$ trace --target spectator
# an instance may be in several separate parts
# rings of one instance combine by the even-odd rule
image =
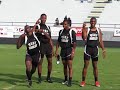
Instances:
[[[57,17],[55,20],[55,26],[58,26],[59,24],[59,19]]]

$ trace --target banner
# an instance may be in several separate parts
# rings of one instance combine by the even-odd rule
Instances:
[[[115,29],[114,32],[114,36],[116,36],[120,37],[120,29]]]
[[[13,31],[13,35],[20,35],[24,33],[24,26],[13,26],[14,30]]]
[[[13,38],[13,27],[9,26],[0,26],[0,37],[7,38]]]
[[[59,36],[59,31],[63,29],[63,27],[51,27],[51,36]]]
[[[76,36],[79,37],[83,36],[82,35],[82,27],[72,27],[72,29],[76,32]]]
[[[24,33],[24,26],[0,26],[0,37],[13,38],[15,37],[13,36],[19,36]],[[63,29],[63,27],[51,27],[51,36],[58,36],[59,35],[59,31]],[[79,27],[71,27],[76,33],[77,38],[78,37],[81,37],[82,33],[82,30],[81,29],[83,28]]]
[[[51,27],[51,36],[58,36],[59,35],[59,31],[63,29],[63,27]],[[77,38],[78,37],[81,37],[82,35],[82,28],[80,27],[71,27],[76,33]]]

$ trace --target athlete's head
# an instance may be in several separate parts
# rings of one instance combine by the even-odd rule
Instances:
[[[95,27],[96,23],[97,23],[97,19],[94,17],[93,16],[90,20],[90,23],[92,28]]]
[[[26,34],[28,34],[32,31],[29,25],[25,25],[24,29]]]
[[[45,14],[41,14],[40,19],[42,24],[45,24],[47,19],[47,15]]]
[[[69,29],[70,28],[70,24],[69,20],[64,20],[63,23],[63,28],[65,29]]]

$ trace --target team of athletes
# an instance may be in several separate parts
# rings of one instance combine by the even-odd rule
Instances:
[[[19,49],[25,42],[27,50],[26,51],[25,63],[26,67],[26,74],[29,86],[32,86],[32,81],[31,79],[33,74],[36,70],[37,67],[38,71],[38,83],[41,83],[42,81],[41,75],[42,73],[42,65],[44,57],[44,55],[46,56],[48,63],[48,69],[46,81],[50,83],[52,83],[53,82],[51,78],[52,64],[52,57],[55,55],[56,58],[59,54],[58,48],[61,47],[61,50],[60,55],[62,60],[63,66],[64,75],[64,79],[62,83],[70,87],[72,86],[72,73],[73,75],[72,62],[75,54],[76,42],[76,35],[74,30],[72,30],[71,25],[72,24],[68,21],[70,20],[64,20],[63,23],[63,29],[59,31],[58,41],[57,39],[55,54],[54,52],[53,43],[51,37],[51,31],[50,27],[46,25],[47,15],[45,14],[41,14],[40,18],[37,20],[33,28],[32,28],[28,25],[27,24],[24,28],[25,33],[20,36],[17,41],[17,49]],[[106,53],[104,46],[104,44],[102,38],[102,33],[100,29],[95,26],[97,21],[95,17],[92,17],[90,20],[90,26],[91,27],[87,28],[85,23],[83,24],[82,33],[82,37],[85,42],[84,59],[84,65],[82,73],[82,81],[80,84],[81,87],[85,86],[85,80],[90,59],[92,59],[93,70],[95,81],[95,86],[100,87],[100,84],[98,80],[98,71],[97,67],[98,57],[98,47],[99,45],[102,49],[103,54],[103,58],[105,58]]]

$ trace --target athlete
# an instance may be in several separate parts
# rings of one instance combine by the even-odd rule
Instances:
[[[44,33],[40,34],[42,35],[37,35],[38,39],[41,39],[41,48],[40,46],[41,54],[41,60],[38,65],[38,73],[39,79],[38,80],[40,84],[42,80],[41,78],[42,70],[42,66],[44,55],[46,56],[48,62],[48,66],[47,79],[46,77],[47,82],[52,83],[53,82],[51,78],[52,64],[52,57],[54,54],[53,46],[51,38],[49,43],[49,39],[45,37]],[[36,25],[37,23],[36,29],[43,29],[43,31],[47,33],[49,36],[50,38],[51,36],[51,32],[50,27],[46,25],[47,15],[45,14],[41,14],[40,19],[37,20]]]
[[[70,88],[72,84],[71,81],[72,83],[72,76],[73,72],[72,67],[72,63],[75,52],[76,44],[76,36],[75,31],[74,31],[70,28],[70,24],[68,20],[64,20],[63,23],[63,30],[60,30],[58,38],[58,41],[56,45],[56,49],[55,54],[57,58],[58,54],[58,49],[60,45],[61,49],[60,55],[62,59],[64,74],[64,78],[65,78],[63,82],[61,83],[63,84],[67,84]]]
[[[40,42],[37,37],[34,31],[36,30],[32,29],[31,29],[29,25],[27,25],[24,27],[25,33],[20,36],[17,41],[17,49],[18,49],[25,43],[27,48],[26,53],[25,61],[26,69],[26,73],[29,85],[30,87],[32,84],[32,80],[31,79],[32,75],[36,70],[36,66],[37,68],[38,62],[39,62],[41,57],[40,56]],[[38,33],[44,33],[46,37],[46,38],[50,39],[50,37],[44,32],[42,31],[44,30],[39,30]]]
[[[98,61],[98,45],[99,47],[99,44],[102,49],[103,57],[104,59],[106,55],[105,51],[106,53],[104,46],[104,44],[102,38],[102,33],[100,28],[98,28],[95,26],[97,21],[95,17],[92,17],[90,20],[90,27],[88,28],[86,28],[86,24],[84,22],[82,32],[82,37],[85,42],[84,58],[84,65],[82,73],[82,82],[80,84],[81,87],[85,86],[86,83],[85,82],[87,71],[89,64],[90,59],[92,59],[93,73],[94,73],[95,85],[96,87],[100,87],[100,84],[98,80],[98,69],[97,65]]]

